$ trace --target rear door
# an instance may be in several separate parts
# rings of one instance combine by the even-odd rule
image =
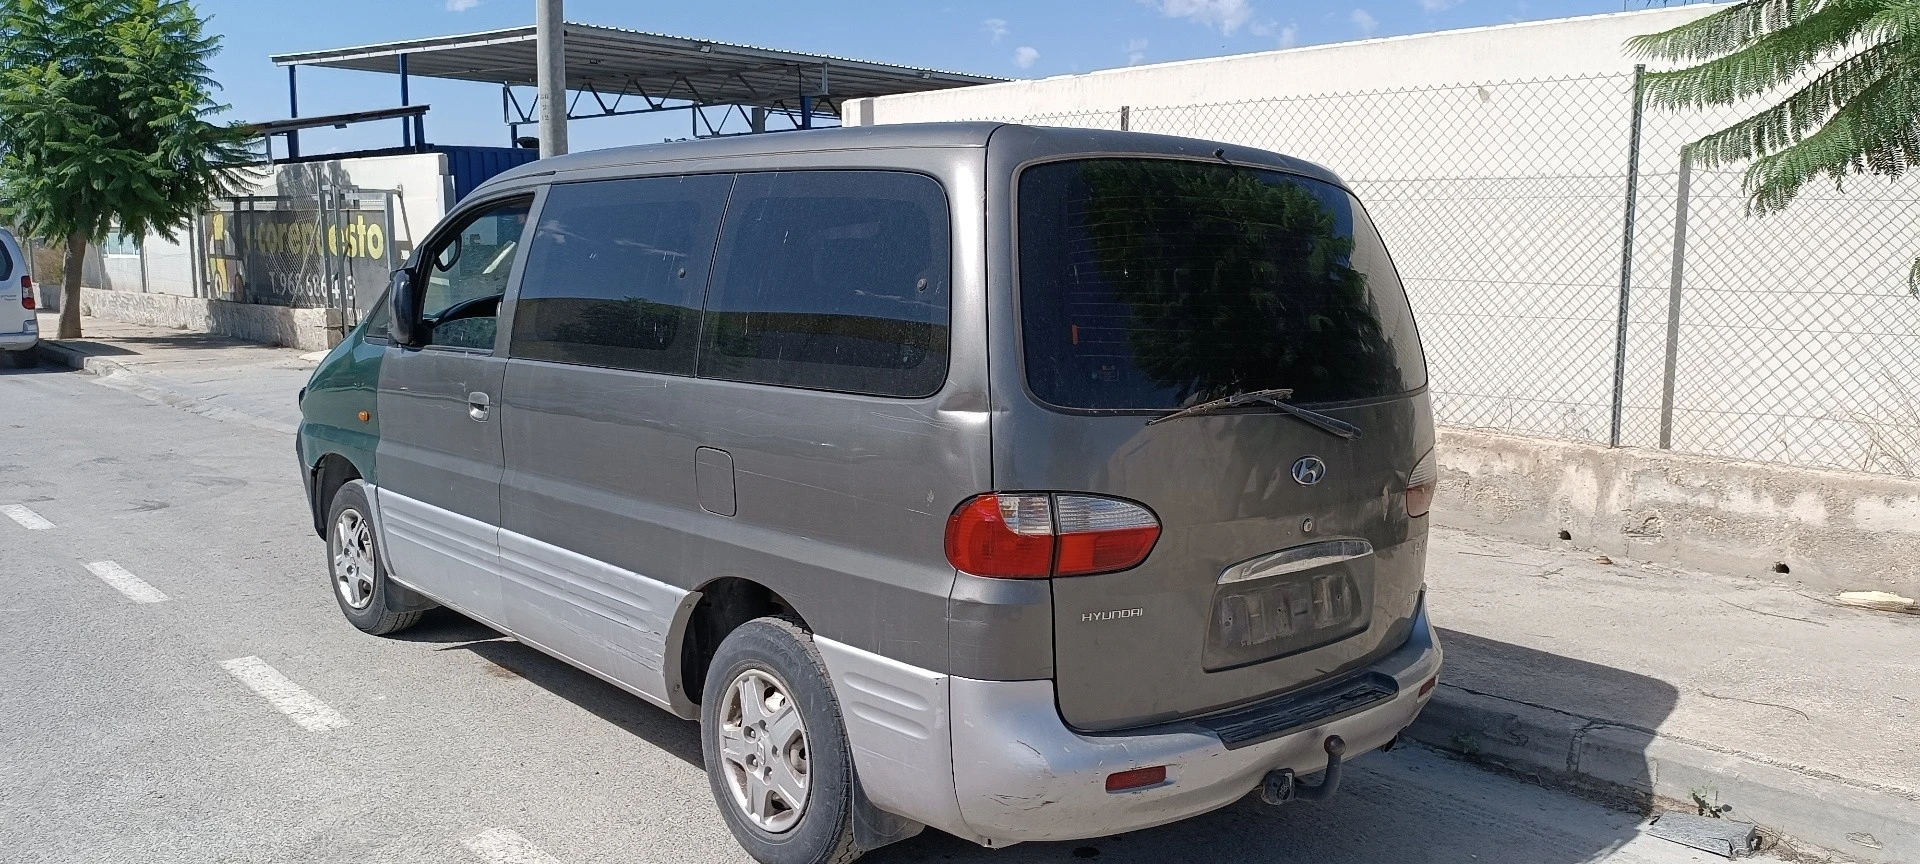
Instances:
[[[1123,572],[1052,580],[1058,701],[1066,721],[1088,731],[1124,728],[1205,712],[1297,688],[1358,668],[1404,641],[1421,587],[1426,519],[1409,517],[1405,490],[1432,437],[1423,359],[1404,294],[1378,236],[1351,195],[1334,184],[1282,170],[1226,164],[1210,155],[1192,158],[1090,158],[1029,164],[1015,179],[1012,269],[1017,288],[995,322],[994,402],[995,486],[1001,489],[1083,491],[1139,502],[1158,516],[1162,537],[1144,564]],[[1351,441],[1261,404],[1148,423],[1207,400],[1269,388],[1291,388],[1291,401],[1360,427]]]

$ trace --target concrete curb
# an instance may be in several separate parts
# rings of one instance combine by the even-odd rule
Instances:
[[[42,340],[37,344],[42,361],[68,367],[100,377],[102,384],[191,413],[219,420],[239,423],[275,433],[291,435],[297,432],[296,427],[283,421],[238,410],[157,383],[152,376],[107,357],[91,355],[55,341]]]
[[[36,344],[41,361],[97,374],[110,371],[129,371],[123,365],[104,357],[89,355],[79,350],[55,341],[43,339]]]
[[[1562,785],[1645,804],[1660,799],[1690,803],[1697,792],[1711,804],[1731,805],[1728,817],[1752,822],[1801,842],[1873,864],[1920,862],[1920,798],[1905,790],[1880,788],[1799,766],[1447,685],[1443,684],[1407,734],[1411,739],[1473,761],[1490,764],[1553,785]]]

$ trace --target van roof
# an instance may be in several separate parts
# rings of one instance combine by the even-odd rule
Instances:
[[[733,136],[724,138],[637,145],[581,152],[524,163],[491,179],[477,191],[531,177],[562,172],[626,167],[684,160],[777,155],[812,152],[885,148],[984,148],[996,130],[1017,125],[997,122],[967,121],[875,125]],[[1037,138],[1070,138],[1089,152],[1130,152],[1180,154],[1211,153],[1217,146],[1262,158],[1244,160],[1278,168],[1346,187],[1333,172],[1317,164],[1281,154],[1217,142],[1142,133],[1057,127],[1019,126]]]

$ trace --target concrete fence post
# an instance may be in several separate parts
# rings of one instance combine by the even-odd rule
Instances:
[[[1635,65],[1625,197],[1624,220],[1611,406],[1609,445],[1615,447],[1621,445],[1631,289],[1633,271],[1639,167],[1643,119],[1645,65]]]
[[[1687,234],[1690,212],[1690,188],[1692,168],[1692,148],[1682,148],[1677,184],[1675,222],[1671,269],[1660,417],[1659,448],[1671,449],[1676,380]]]

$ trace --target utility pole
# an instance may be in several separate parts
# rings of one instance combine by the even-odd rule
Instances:
[[[536,0],[536,36],[540,156],[544,158],[568,153],[567,132],[566,66],[564,56],[564,0]]]

